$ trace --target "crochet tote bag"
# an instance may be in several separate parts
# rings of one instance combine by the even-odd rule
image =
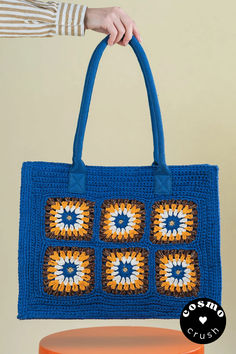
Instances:
[[[47,162],[24,162],[22,168],[19,249],[19,288],[18,319],[48,318],[53,319],[75,319],[178,318],[185,304],[195,297],[208,297],[220,302],[221,294],[221,276],[219,230],[218,179],[218,167],[209,165],[167,166],[165,160],[163,129],[160,111],[155,86],[146,55],[137,40],[133,37],[130,43],[142,69],[147,91],[152,125],[154,148],[154,161],[151,166],[133,167],[106,167],[85,165],[81,158],[83,142],[93,88],[98,65],[103,52],[107,45],[107,38],[101,41],[93,53],[87,72],[78,123],[74,141],[72,164]]]

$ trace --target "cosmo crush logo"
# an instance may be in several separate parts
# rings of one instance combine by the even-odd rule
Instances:
[[[195,300],[191,301],[186,305],[182,311],[180,319],[180,325],[183,332],[186,337],[192,341],[196,343],[203,344],[207,344],[215,341],[221,336],[224,331],[226,324],[226,317],[224,311],[220,305],[213,300],[206,298],[200,298]]]

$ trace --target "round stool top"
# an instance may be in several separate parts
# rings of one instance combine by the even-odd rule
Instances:
[[[60,332],[45,337],[40,341],[39,348],[39,354],[111,354],[127,354],[141,354],[145,353],[152,354],[189,354],[204,354],[204,346],[190,341],[183,335],[181,331],[149,327],[131,327],[121,326],[119,327],[99,327],[78,329]]]

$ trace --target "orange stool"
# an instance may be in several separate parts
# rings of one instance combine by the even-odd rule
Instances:
[[[181,331],[157,328],[149,327],[129,327],[122,326],[118,327],[101,327],[78,329],[60,332],[45,337],[40,341],[39,348],[39,354],[112,354],[155,354],[204,354],[204,346],[190,341],[183,335]]]

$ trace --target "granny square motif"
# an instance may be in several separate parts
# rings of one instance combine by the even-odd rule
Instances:
[[[153,243],[188,243],[194,240],[196,235],[197,229],[197,208],[196,204],[191,201],[187,201],[181,200],[178,201],[174,200],[169,201],[159,201],[154,204],[152,208],[152,213],[151,234],[150,238]]]
[[[174,188],[168,197],[155,194],[151,167],[88,167],[87,193],[80,195],[69,195],[67,188],[70,164],[39,162],[25,162],[22,169],[21,205],[19,253],[19,295],[18,318],[141,318],[178,318],[184,305],[194,297],[208,297],[221,302],[221,277],[219,243],[219,214],[217,180],[218,172],[217,167],[208,165],[170,166]],[[76,200],[78,204],[85,199],[93,209],[91,216],[91,235],[89,239],[80,237],[76,239],[72,232],[67,238],[49,238],[47,232],[47,211],[49,198],[60,200]],[[182,238],[177,242],[152,242],[153,219],[153,211],[157,204],[166,205],[173,200],[179,203],[188,202],[197,209],[196,228],[194,237],[191,242]],[[127,241],[110,241],[101,238],[101,226],[103,220],[104,204],[107,200],[116,204],[118,199],[139,201],[143,207],[143,233],[139,240]],[[192,188],[193,179],[198,188]],[[59,201],[57,207],[61,210]]]
[[[55,296],[79,295],[85,293],[89,293],[93,289],[94,283],[94,250],[88,248],[66,247],[48,247],[45,254],[44,261],[43,271],[44,287],[44,291]]]
[[[157,290],[162,294],[179,297],[192,296],[197,296],[199,291],[200,274],[199,269],[198,261],[197,252],[193,250],[179,250],[165,250],[157,251],[156,256],[156,276]]]
[[[207,297],[221,303],[221,280],[218,175],[218,167],[206,164],[167,166],[165,159],[164,139],[161,116],[153,78],[145,53],[134,36],[130,43],[138,59],[143,73],[147,90],[152,123],[154,150],[154,161],[151,166],[115,167],[89,166],[82,161],[82,149],[93,86],[99,61],[107,44],[107,38],[102,41],[94,51],[88,69],[74,143],[72,164],[47,162],[23,162],[21,174],[20,226],[19,231],[19,284],[18,319],[115,319],[144,318],[179,318],[183,308],[191,299]]]
[[[48,198],[45,208],[45,231],[48,238],[56,239],[73,240],[90,240],[92,236],[93,217],[94,211],[94,203],[87,201],[83,199],[73,198]]]
[[[105,241],[110,242],[138,242],[142,237],[144,231],[145,221],[145,209],[144,204],[135,200],[105,200],[102,206],[102,211],[100,227],[100,238]]]
[[[110,293],[126,295],[144,293],[148,291],[148,251],[144,249],[132,248],[127,248],[123,249],[104,249],[103,253],[102,266],[102,277],[103,287],[106,292]]]

